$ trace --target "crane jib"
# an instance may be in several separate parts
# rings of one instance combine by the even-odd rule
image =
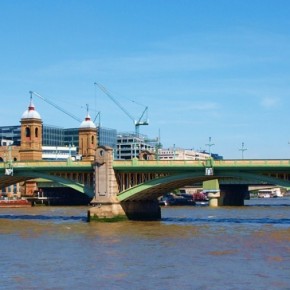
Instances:
[[[120,104],[104,86],[96,82],[95,81],[94,85],[100,88],[103,93],[108,97],[125,113],[133,122],[135,126],[135,131],[136,135],[139,135],[139,126],[144,125],[149,125],[149,123],[146,115],[148,114],[148,107],[146,106],[144,110],[138,120],[137,120]],[[146,117],[146,118],[144,117],[145,115]]]

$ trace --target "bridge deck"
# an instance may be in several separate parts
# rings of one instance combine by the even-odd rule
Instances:
[[[92,171],[93,166],[91,162],[87,161],[68,162],[66,161],[16,161],[18,162],[14,162],[10,163],[15,171],[19,170],[23,171],[26,170],[28,171],[35,170],[46,171],[44,170],[53,171],[68,171],[66,170],[73,171]],[[7,168],[8,164],[9,163],[0,163],[0,171],[1,169],[2,168]]]
[[[269,170],[274,169],[275,171],[280,170],[290,169],[290,160],[274,159],[264,160],[260,159],[242,160],[201,160],[197,161],[193,160],[140,160],[134,159],[132,160],[115,160],[113,163],[113,168],[118,171],[132,171],[143,171],[145,172],[154,170],[163,171],[177,170],[179,171],[191,169],[200,169],[208,167],[212,167],[216,169],[227,170],[232,169],[237,170],[242,169],[257,170],[262,169]]]

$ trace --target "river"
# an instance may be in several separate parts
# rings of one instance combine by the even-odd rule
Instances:
[[[254,199],[247,201],[245,207],[222,207],[218,208],[200,207],[162,207],[162,221],[150,222],[129,221],[114,223],[86,223],[87,207],[38,207],[18,209],[0,209],[0,236],[1,270],[0,289],[163,289],[211,289],[290,289],[290,198],[278,198],[276,199]]]

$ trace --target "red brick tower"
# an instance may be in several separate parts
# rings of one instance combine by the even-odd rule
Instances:
[[[79,128],[79,154],[82,155],[82,159],[88,161],[94,161],[95,159],[96,149],[98,144],[97,135],[97,129],[95,125],[91,119],[89,113],[87,113],[87,115],[85,119],[81,124]]]
[[[32,95],[30,98],[30,103],[28,108],[23,114],[20,122],[21,124],[21,144],[19,154],[20,152],[20,161],[42,160],[42,122],[41,118],[39,114],[35,109],[35,107],[32,101]]]

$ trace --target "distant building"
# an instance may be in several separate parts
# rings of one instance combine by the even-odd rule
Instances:
[[[1,139],[1,146],[12,146],[13,144],[13,140]]]
[[[205,160],[209,158],[211,155],[211,157],[216,160],[220,160],[224,158],[223,157],[217,154],[210,154],[204,151],[196,151],[192,149],[174,148],[159,148],[156,152],[156,148],[152,148],[144,152],[140,155],[141,159],[146,159],[173,160]]]
[[[56,146],[69,147],[69,146],[79,148],[79,128],[63,128],[56,126],[49,125],[43,124],[42,137],[42,142],[43,146]],[[11,145],[16,146],[20,146],[21,142],[21,126],[19,125],[17,126],[0,126],[0,146],[7,146]],[[117,131],[114,129],[100,127],[97,131],[98,137],[99,145],[113,147],[111,148],[116,149],[117,139]]]
[[[201,152],[196,151],[192,149],[172,148],[162,148],[158,150],[158,158],[161,160],[204,160],[209,158],[211,156],[207,153]]]
[[[223,156],[222,156],[217,153],[211,153],[211,157],[215,160],[223,160]],[[201,151],[202,153],[206,153],[206,151]]]
[[[118,133],[117,138],[117,147],[115,153],[115,159],[121,159],[126,160],[131,159],[135,157],[138,157],[142,150],[143,151],[154,151],[158,143],[158,139],[152,140],[148,140],[147,136],[139,134],[138,137],[135,133],[131,133],[125,132],[127,133]]]
[[[20,146],[21,140],[21,126],[19,125],[15,126],[1,126],[0,129],[0,134],[1,146],[5,146],[6,145],[2,145],[2,140],[9,140],[13,142],[13,145],[18,146]]]
[[[116,150],[117,146],[117,130],[115,129],[108,128],[102,127],[98,127],[98,135],[99,145],[102,146],[108,146]]]
[[[45,160],[50,161],[55,160],[64,161],[70,158],[74,161],[75,160],[80,160],[81,158],[82,157],[78,154],[77,147],[73,146],[42,146],[42,160]]]

